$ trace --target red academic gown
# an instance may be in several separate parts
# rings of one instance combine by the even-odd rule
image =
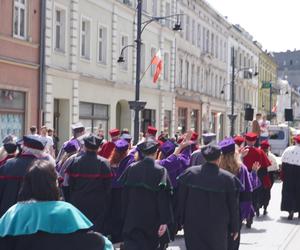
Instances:
[[[271,182],[267,172],[267,168],[272,165],[270,161],[264,151],[258,148],[254,147],[248,147],[249,149],[249,151],[247,155],[243,158],[243,162],[246,166],[249,172],[253,171],[252,170],[252,167],[255,162],[259,162],[260,166],[261,164],[261,168],[260,170],[262,173],[262,183],[265,188],[270,188],[271,186]]]
[[[114,142],[110,141],[107,142],[103,145],[101,149],[98,153],[98,155],[107,159],[110,157],[115,147],[115,146]]]

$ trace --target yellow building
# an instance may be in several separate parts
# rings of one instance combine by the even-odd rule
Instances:
[[[260,46],[261,52],[259,58],[259,73],[258,77],[259,83],[259,89],[258,108],[258,112],[262,113],[263,115],[267,115],[269,120],[275,119],[275,112],[277,112],[272,108],[275,108],[277,99],[277,95],[279,91],[279,88],[277,84],[277,68],[278,66],[272,54],[262,50]],[[259,44],[256,45],[259,47]],[[270,117],[271,114],[271,119]]]

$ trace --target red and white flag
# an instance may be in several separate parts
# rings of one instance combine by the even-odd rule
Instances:
[[[275,113],[277,112],[278,100],[274,106],[273,105],[272,112]]]
[[[151,65],[156,65],[156,67],[153,79],[153,83],[156,83],[160,75],[162,70],[163,64],[161,53],[161,52],[159,49],[153,58],[151,62]]]

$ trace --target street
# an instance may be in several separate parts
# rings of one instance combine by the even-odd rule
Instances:
[[[259,218],[255,218],[252,228],[248,229],[243,225],[242,232],[240,250],[294,250],[299,249],[300,237],[300,233],[299,220],[295,217],[293,221],[288,221],[286,218],[288,214],[280,211],[281,191],[282,182],[278,182],[273,185],[272,191],[272,196],[270,204],[268,208],[269,213],[265,216],[261,215]],[[183,236],[179,235],[176,240],[167,250],[182,250],[186,249],[184,243]]]

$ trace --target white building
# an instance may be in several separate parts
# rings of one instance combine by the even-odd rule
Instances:
[[[183,14],[181,21],[183,28],[181,35],[176,38],[176,48],[177,52],[176,57],[176,102],[177,124],[176,128],[178,132],[184,132],[187,128],[191,128],[200,133],[206,131],[215,132],[217,135],[217,139],[225,137],[226,119],[226,107],[225,96],[221,93],[224,85],[227,83],[227,72],[228,40],[230,24],[205,1],[201,0],[193,1],[182,0],[178,1],[177,12]]]
[[[234,48],[235,68],[235,86],[234,93],[235,91],[234,114],[237,115],[235,122],[235,133],[239,133],[245,131],[247,124],[245,120],[245,107],[252,107],[254,110],[254,115],[258,109],[258,79],[255,75],[255,72],[258,72],[259,55],[260,51],[258,47],[253,42],[253,37],[238,25],[232,25],[229,29],[230,34],[229,39],[227,63],[228,67],[228,82],[225,93],[227,104],[227,113],[231,115],[231,92],[232,70],[232,48]],[[252,70],[252,78],[249,73],[249,69]],[[228,126],[228,135],[230,132],[230,126]],[[228,125],[230,125],[229,121]]]
[[[45,93],[45,121],[47,126],[52,126],[57,130],[61,141],[68,139],[70,132],[70,125],[80,120],[91,131],[95,131],[99,128],[106,132],[112,127],[133,129],[133,112],[129,110],[128,102],[135,99],[135,77],[136,55],[135,48],[130,47],[124,51],[125,64],[117,64],[121,49],[126,45],[135,44],[136,34],[136,1],[124,0],[47,0],[46,25],[46,63],[47,67]],[[152,22],[145,30],[142,36],[142,72],[146,70],[154,54],[160,49],[164,59],[164,72],[158,84],[152,84],[154,68],[150,68],[145,74],[141,82],[141,100],[147,102],[146,108],[141,115],[141,131],[149,124],[153,125],[169,133],[174,133],[175,103],[174,93],[175,69],[175,34],[171,27],[172,21],[165,22]],[[144,1],[143,6],[144,13],[143,20],[148,20],[150,16],[163,16],[175,13],[176,7],[176,0]]]

